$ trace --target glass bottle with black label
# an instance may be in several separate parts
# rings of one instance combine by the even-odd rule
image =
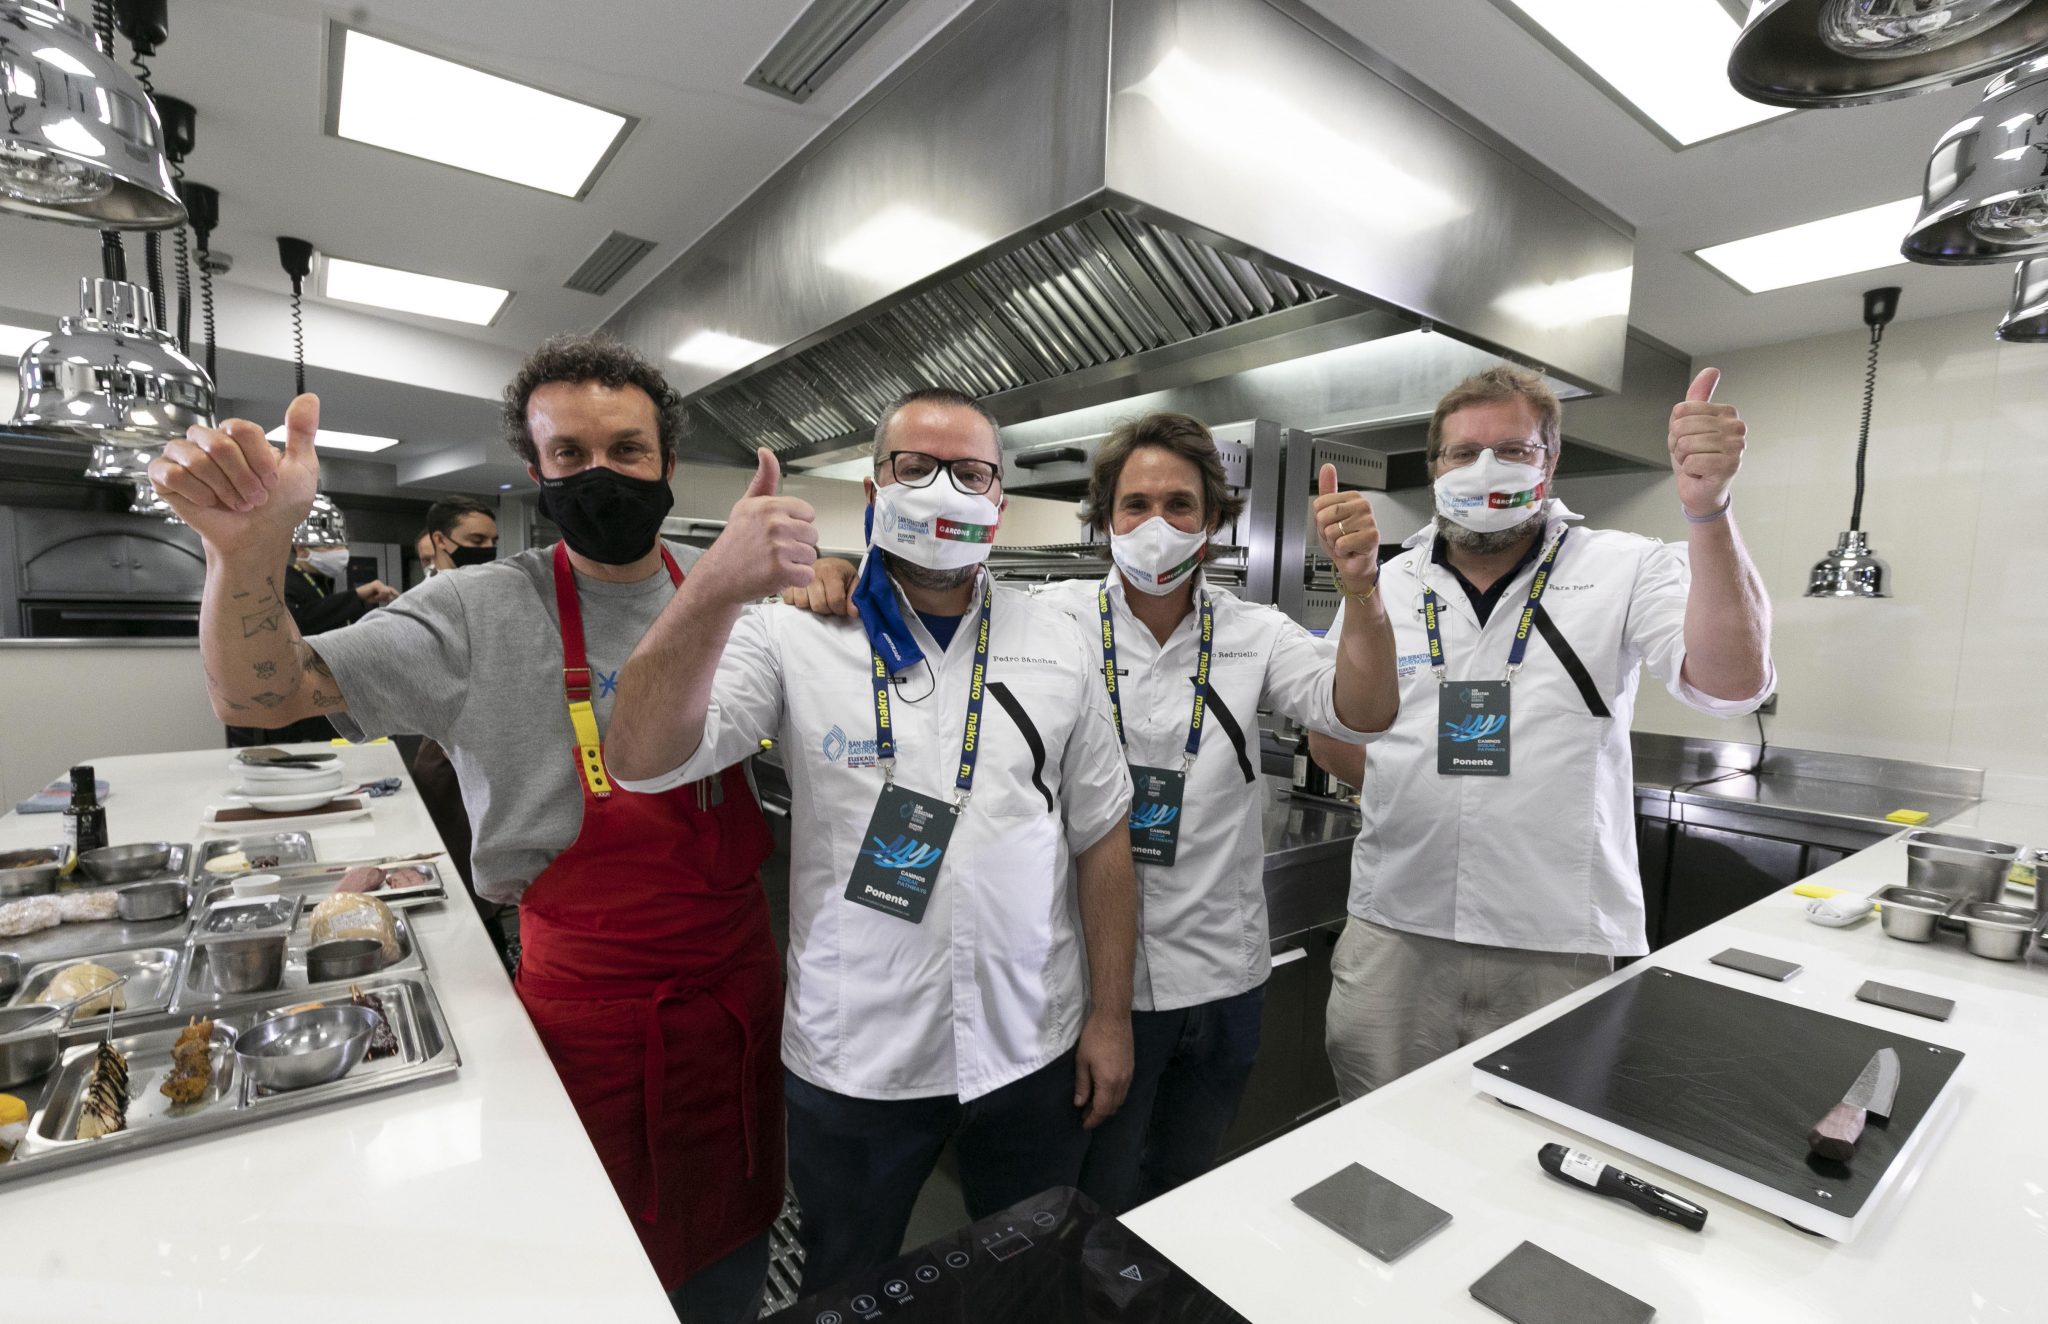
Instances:
[[[109,845],[105,809],[97,801],[94,771],[90,766],[81,765],[71,769],[72,794],[71,802],[64,815],[66,842],[76,855]]]

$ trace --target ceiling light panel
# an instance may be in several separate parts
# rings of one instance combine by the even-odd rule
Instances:
[[[335,24],[331,29],[327,131],[332,135],[570,197],[584,197],[635,121],[631,118]]]
[[[1787,108],[1766,106],[1743,97],[1728,83],[1727,63],[1741,26],[1719,0],[1494,0],[1502,8],[1675,147],[1685,147],[1789,113]]]
[[[1751,294],[1903,264],[1900,242],[1917,217],[1920,200],[1915,196],[1697,250],[1695,255]]]
[[[400,444],[400,439],[396,438],[340,431],[323,428],[316,433],[315,444],[317,449],[370,453],[382,451]],[[270,440],[282,443],[287,440],[285,426],[279,425],[266,434]]]
[[[0,323],[0,358],[18,359],[32,344],[50,335],[49,331]]]
[[[317,265],[318,293],[329,299],[477,325],[490,325],[509,300],[509,290],[323,255]]]

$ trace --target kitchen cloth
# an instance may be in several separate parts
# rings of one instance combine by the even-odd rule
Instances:
[[[51,782],[41,791],[16,805],[14,810],[19,814],[52,813],[61,812],[69,807],[71,795],[70,779],[67,775]],[[110,783],[103,779],[95,779],[96,796],[102,804],[110,797]]]

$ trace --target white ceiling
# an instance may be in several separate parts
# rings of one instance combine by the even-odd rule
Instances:
[[[760,57],[804,6],[804,0],[455,0],[351,9],[345,18],[369,31],[639,117],[640,123],[585,200],[569,200],[322,135],[324,34],[334,10],[313,0],[172,0],[170,41],[155,59],[156,86],[199,107],[198,144],[187,172],[221,190],[223,225],[213,242],[237,260],[223,290],[223,343],[247,356],[290,357],[274,236],[291,233],[338,255],[512,288],[516,296],[494,327],[478,328],[329,307],[309,318],[309,361],[341,371],[332,381],[357,416],[328,421],[356,431],[390,430],[406,396],[378,397],[383,379],[473,402],[400,433],[406,444],[379,458],[393,463],[489,441],[480,402],[544,334],[598,324],[951,16],[963,0],[912,0],[808,103],[799,106],[742,85]],[[1857,326],[1863,287],[1899,283],[1906,319],[1983,308],[1987,339],[2011,285],[2008,268],[1901,268],[1749,296],[1689,257],[1690,249],[1914,193],[1929,146],[1975,102],[1970,88],[1855,109],[1799,113],[1682,151],[1670,148],[1487,0],[1309,0],[1322,13],[1636,226],[1638,249],[1632,323],[1695,355]],[[75,303],[75,280],[96,266],[93,232],[11,218],[0,221],[0,321],[52,320]],[[612,228],[660,243],[610,296],[594,297],[560,288],[569,273]],[[239,408],[281,410],[290,374],[222,375]]]

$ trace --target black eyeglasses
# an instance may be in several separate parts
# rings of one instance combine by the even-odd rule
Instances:
[[[976,459],[943,460],[925,453],[913,451],[892,451],[883,456],[876,466],[890,465],[894,481],[907,487],[922,488],[930,485],[942,470],[946,472],[956,489],[966,494],[985,494],[1000,481],[1000,466]]]

